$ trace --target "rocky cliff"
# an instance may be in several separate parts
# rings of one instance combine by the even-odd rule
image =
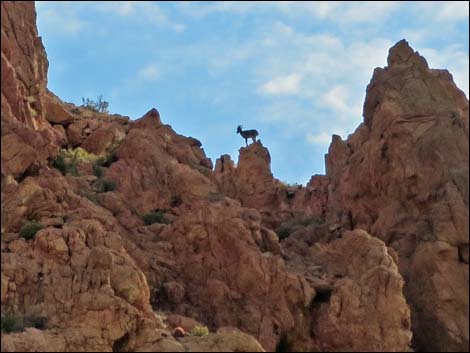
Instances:
[[[345,142],[335,136],[326,157],[327,174],[331,181],[331,186],[327,217],[330,222],[338,222],[346,229],[361,228],[376,236],[396,251],[399,256],[400,272],[406,281],[405,294],[411,306],[416,349],[441,351],[448,350],[468,351],[469,339],[468,273],[469,221],[469,106],[465,95],[455,85],[450,74],[445,70],[431,70],[424,59],[403,40],[390,49],[387,68],[377,68],[368,87],[364,108],[364,122]]]
[[[429,70],[424,60],[403,41],[391,49],[388,68],[377,69],[369,86],[364,110],[365,122],[346,142],[335,136],[327,157],[327,176],[314,176],[306,187],[285,185],[271,175],[269,151],[259,142],[241,149],[237,166],[227,154],[216,161],[215,170],[197,140],[179,135],[163,122],[155,108],[137,120],[102,113],[63,102],[47,90],[47,58],[36,29],[33,2],[2,2],[2,153],[1,157],[2,351],[221,351],[295,350],[300,351],[409,351],[413,333],[417,349],[468,350],[468,277],[468,102],[445,71]]]
[[[346,230],[363,229],[380,239],[398,254],[400,272],[406,281],[405,294],[411,307],[415,349],[421,350],[448,350],[467,351],[469,344],[469,304],[468,260],[469,237],[469,105],[464,93],[456,87],[449,72],[429,69],[426,61],[403,40],[390,49],[387,68],[376,68],[368,88],[364,108],[364,121],[346,141],[334,135],[326,159],[326,176],[314,176],[305,188],[282,185],[271,174],[269,153],[259,142],[247,148],[241,148],[239,161],[236,167],[228,156],[222,156],[216,163],[216,176],[220,187],[227,194],[240,200],[243,205],[259,209],[265,222],[274,226],[285,224],[295,232],[283,244],[283,249],[296,250],[294,257],[307,254],[303,247],[333,239]],[[316,261],[308,256],[308,262]]]

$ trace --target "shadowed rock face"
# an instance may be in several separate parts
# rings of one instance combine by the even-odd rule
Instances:
[[[237,167],[226,154],[218,160],[214,171],[198,140],[179,135],[163,123],[156,108],[134,122],[123,116],[98,113],[63,102],[46,89],[47,60],[35,26],[34,4],[30,2],[2,2],[2,217],[1,238],[2,260],[2,315],[37,316],[48,319],[44,330],[29,328],[22,333],[2,334],[2,351],[62,350],[145,351],[254,351],[284,349],[309,351],[352,350],[407,351],[411,341],[410,321],[418,335],[434,320],[432,345],[460,349],[466,340],[461,330],[465,307],[459,314],[454,311],[468,285],[468,229],[462,224],[468,217],[468,153],[462,156],[461,130],[468,136],[468,103],[445,73],[428,69],[426,63],[403,42],[392,48],[387,69],[375,71],[365,105],[365,124],[345,142],[334,137],[327,159],[328,176],[314,176],[305,187],[284,185],[271,175],[269,151],[259,142],[241,149]],[[77,163],[77,173],[63,175],[52,167],[51,159],[57,155],[59,147],[82,149],[106,159],[98,174],[91,160]],[[197,324],[207,325],[213,333],[205,337],[172,338],[174,323],[188,331]],[[30,241],[19,236],[25,222],[35,220],[44,226]],[[281,244],[272,228],[293,224],[292,234]],[[398,254],[400,258],[400,271],[405,275],[408,298],[415,304],[413,322],[403,292],[403,279],[397,268]],[[114,182],[115,189],[107,192],[98,187],[105,181]],[[446,139],[455,136],[453,145],[432,131],[438,128]],[[149,214],[154,216],[155,223],[142,221]],[[353,227],[367,229],[374,237],[362,230],[347,231]],[[424,342],[427,336],[418,336],[417,342]]]
[[[424,350],[468,350],[468,297],[469,293],[468,272],[468,257],[458,255],[468,248],[469,238],[468,178],[469,174],[469,120],[468,101],[452,80],[452,76],[445,70],[431,70],[424,59],[403,40],[390,49],[387,68],[377,68],[368,87],[364,110],[364,123],[345,141],[335,137],[326,156],[327,173],[332,183],[327,217],[330,222],[342,223],[345,228],[362,228],[381,239],[397,251],[400,258],[400,270],[406,281],[405,292],[412,309],[412,322],[416,348]]]

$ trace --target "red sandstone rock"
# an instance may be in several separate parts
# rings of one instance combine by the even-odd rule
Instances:
[[[2,351],[62,350],[147,351],[260,351],[264,349],[323,350],[408,350],[410,337],[408,308],[402,294],[402,280],[392,259],[395,253],[381,242],[360,231],[344,234],[340,226],[363,225],[398,251],[404,275],[428,285],[432,275],[432,286],[409,286],[409,298],[432,298],[431,302],[415,301],[427,313],[435,314],[455,340],[435,334],[437,344],[460,348],[455,337],[464,342],[461,319],[466,314],[455,310],[468,289],[468,229],[464,224],[468,216],[468,172],[460,170],[467,157],[459,155],[464,144],[459,139],[450,153],[448,142],[436,148],[445,158],[457,151],[456,161],[443,168],[435,158],[430,165],[414,162],[404,172],[423,173],[423,186],[399,179],[402,169],[386,174],[387,169],[375,159],[378,152],[393,160],[424,141],[433,145],[440,141],[426,122],[409,132],[407,120],[420,121],[422,116],[401,116],[396,133],[405,136],[403,148],[396,145],[394,131],[387,132],[395,114],[423,108],[427,114],[445,115],[453,100],[458,116],[443,125],[444,136],[454,136],[460,128],[468,134],[468,104],[444,72],[427,70],[426,63],[401,43],[391,50],[388,69],[376,71],[365,106],[365,122],[346,143],[335,137],[327,159],[327,176],[314,176],[306,187],[284,185],[271,175],[269,151],[259,142],[241,149],[237,167],[227,155],[216,162],[215,173],[198,140],[176,134],[170,126],[163,124],[155,108],[133,123],[121,116],[97,113],[62,102],[46,89],[47,60],[36,29],[33,3],[2,2],[2,293],[2,314],[42,315],[48,318],[45,331],[29,329],[22,333],[2,334]],[[104,168],[104,178],[116,182],[116,191],[96,192],[97,177],[92,175],[91,163],[79,164],[79,176],[64,175],[47,165],[60,146],[77,147],[108,157],[115,152],[116,159]],[[218,332],[204,337],[186,337],[177,342],[153,310],[175,313],[167,320],[185,329],[200,323]],[[410,73],[429,84],[429,98],[423,85],[414,81],[403,91],[414,96],[395,103],[395,85],[401,86],[400,79],[392,82],[388,76]],[[420,214],[431,213],[439,241],[416,245],[417,240],[404,234],[423,234]],[[35,220],[46,226],[31,240],[20,239],[19,232],[26,220]],[[281,245],[271,227],[294,221],[296,231]],[[401,207],[409,192],[421,195],[407,220]],[[145,226],[141,216],[157,210],[164,213],[165,222]],[[427,190],[442,181],[443,175],[456,184],[446,183],[436,196]],[[357,161],[363,157],[370,166],[363,175]],[[419,213],[427,199],[436,200],[430,210]],[[376,143],[382,131],[389,145]],[[435,167],[442,172],[432,177],[425,173]],[[428,322],[416,321],[418,334]],[[450,287],[433,296],[428,290]],[[418,150],[418,160],[431,152]],[[402,232],[400,237],[393,236],[395,228]],[[371,188],[367,178],[379,184]],[[467,238],[461,236],[461,230],[467,230]]]
[[[240,200],[243,206],[259,209],[263,217],[263,223],[273,228],[277,227],[284,221],[297,217],[321,217],[325,214],[328,194],[328,178],[324,176],[314,176],[305,188],[299,185],[289,186],[274,178],[271,171],[271,158],[267,149],[262,144],[260,140],[246,147],[241,147],[237,167],[228,155],[223,155],[217,160],[215,168],[215,175],[219,188],[223,194],[229,197]]]
[[[469,351],[468,325],[469,307],[468,261],[459,261],[458,251],[469,244],[468,220],[469,130],[468,101],[463,93],[456,87],[447,71],[429,69],[425,60],[411,49],[405,41],[400,41],[390,51],[388,59],[389,66],[383,69],[376,69],[368,87],[364,110],[364,123],[345,141],[334,137],[327,156],[327,173],[332,182],[329,202],[328,221],[342,224],[346,228],[363,228],[379,237],[388,245],[396,250],[400,258],[400,270],[406,281],[405,292],[412,308],[413,327],[416,349],[446,351],[446,350]]]
[[[323,266],[328,277],[333,278],[333,284],[330,296],[326,303],[319,299],[313,313],[315,323],[313,329],[319,348],[323,351],[343,351],[347,350],[358,351],[410,351],[411,331],[410,311],[402,294],[404,282],[393,259],[389,254],[384,243],[362,231],[357,231],[344,233],[343,238],[326,245],[317,244],[311,248],[310,257],[312,263]],[[324,291],[324,296],[329,294]]]
[[[1,164],[2,176],[11,174],[20,178],[34,163],[45,164],[48,158],[57,154],[59,142],[62,138],[58,132],[54,130],[45,118],[45,105],[48,61],[35,25],[36,17],[34,9],[30,4],[23,2],[15,4],[7,1],[2,3],[1,8],[1,109],[2,135]]]

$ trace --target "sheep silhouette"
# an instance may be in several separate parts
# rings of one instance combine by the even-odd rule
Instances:
[[[253,130],[243,130],[241,125],[239,125],[236,132],[240,134],[245,140],[246,144],[247,147],[248,145],[248,141],[247,143],[248,138],[251,138],[254,144],[256,142],[256,138],[259,134],[257,130],[251,129]]]

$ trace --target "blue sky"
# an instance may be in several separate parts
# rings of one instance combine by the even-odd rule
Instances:
[[[242,2],[60,2],[36,1],[38,28],[49,58],[48,87],[64,100],[79,105],[82,97],[96,98],[101,93],[110,103],[109,110],[136,119],[153,107],[158,109],[164,123],[170,124],[177,133],[198,138],[213,162],[222,154],[229,153],[236,162],[239,148],[244,145],[243,139],[235,133],[237,125],[258,129],[261,141],[270,151],[274,176],[284,181],[306,183],[311,175],[324,173],[324,156],[334,133],[346,138],[362,120],[362,104],[374,67],[385,67],[388,50],[399,39],[406,38],[414,49],[424,55],[432,68],[448,68],[457,84],[469,96],[469,2],[278,2],[274,3]]]

